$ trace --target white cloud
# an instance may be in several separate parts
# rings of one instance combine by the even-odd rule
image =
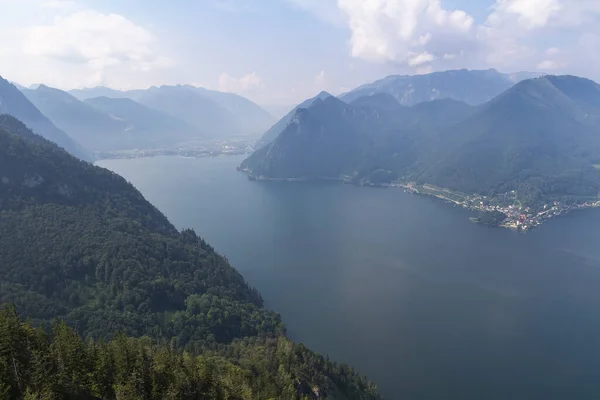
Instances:
[[[26,85],[41,82],[64,89],[86,86],[106,85],[118,88],[145,87],[155,84],[173,83],[169,79],[169,72],[175,63],[162,49],[159,39],[148,29],[119,14],[101,12],[82,8],[82,4],[67,0],[0,0],[0,5],[7,2],[15,18],[0,15],[0,63],[3,67],[0,73],[10,79]]]
[[[441,58],[446,53],[458,54],[462,50],[471,47],[474,19],[463,10],[447,10],[442,7],[441,0],[338,0],[338,6],[346,13],[351,31],[351,52],[353,56],[373,61],[395,62],[415,66]]]
[[[226,73],[222,73],[219,77],[218,83],[220,91],[227,92],[243,94],[255,90],[255,89],[264,87],[262,79],[256,72],[251,72],[239,78],[236,78]]]
[[[137,25],[120,15],[114,14],[104,14],[90,10],[73,13],[67,16],[57,16],[51,25],[36,26],[30,29],[24,48],[26,54],[45,57],[60,60],[68,63],[87,64],[96,69],[127,63],[137,70],[149,70],[157,63],[159,67],[165,63],[165,59],[160,59],[153,49],[154,37],[147,29]]]
[[[425,65],[427,66],[420,67],[416,69],[415,73],[418,75],[428,74],[433,72],[433,67],[430,65]]]
[[[598,72],[593,69],[591,61],[596,59],[597,50],[591,50],[592,35],[600,35],[600,0],[490,0],[489,14],[483,23],[477,24],[467,11],[447,8],[447,0],[338,0],[338,7],[347,15],[347,23],[351,33],[350,42],[351,55],[368,61],[395,64],[415,72],[461,67],[481,68],[490,67],[511,70],[543,69],[554,70],[578,65],[590,75],[598,77]],[[552,45],[547,49],[539,45],[550,43],[557,37],[561,37],[561,47],[571,47],[566,51]],[[572,42],[564,46],[565,37]]]
[[[325,85],[326,81],[326,75],[324,70],[321,70],[317,76],[315,78],[315,84],[320,88],[321,88]]]
[[[537,65],[537,69],[542,70],[554,70],[560,68],[560,66],[558,62],[551,60],[544,60]]]
[[[417,54],[410,55],[409,58],[408,64],[411,66],[420,66],[420,65],[428,63],[432,61],[436,58],[435,56],[425,51],[421,53]]]
[[[533,29],[546,26],[550,19],[562,10],[563,7],[560,0],[498,0],[495,5],[495,10],[490,16],[488,20],[492,25],[499,22],[495,19],[500,19],[505,17],[510,18],[516,17],[520,24],[527,29]]]

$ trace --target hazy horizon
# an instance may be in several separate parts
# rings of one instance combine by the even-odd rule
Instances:
[[[531,71],[546,74],[571,74],[599,80],[600,74],[595,67],[600,57],[594,50],[600,46],[600,2],[590,0],[574,1],[558,0],[268,0],[263,1],[211,0],[195,3],[132,0],[128,2],[80,0],[0,0],[5,12],[0,15],[0,75],[26,87],[38,83],[64,90],[102,86],[120,90],[140,89],[163,85],[187,84],[241,95],[261,105],[286,106],[296,104],[323,90],[336,95],[392,74],[408,75],[455,69],[496,69],[503,72]]]

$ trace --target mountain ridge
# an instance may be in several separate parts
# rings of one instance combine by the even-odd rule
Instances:
[[[0,114],[9,114],[24,121],[37,133],[64,148],[71,153],[82,159],[91,160],[92,158],[91,154],[72,138],[63,131],[58,128],[30,102],[22,92],[16,87],[0,76]]]
[[[600,189],[600,171],[594,168],[600,161],[600,87],[592,81],[570,76],[546,76],[520,82],[482,105],[473,106],[451,99],[443,99],[419,103],[410,107],[395,104],[389,94],[364,96],[350,103],[345,114],[331,109],[329,119],[312,105],[303,111],[303,119],[296,119],[296,125],[284,131],[274,142],[247,158],[240,166],[252,177],[261,178],[295,179],[320,177],[367,184],[415,181],[420,184],[428,183],[466,193],[495,194],[518,190],[524,203],[537,207],[545,201],[584,201],[596,198]],[[312,139],[291,145],[288,130]],[[323,148],[323,141],[332,140],[335,144]],[[349,116],[359,112],[360,118],[354,120]],[[356,138],[352,144],[343,141],[349,138]]]
[[[343,100],[349,102],[365,95],[381,92],[392,94],[401,104],[410,106],[421,102],[447,98],[463,101],[472,105],[484,103],[502,92],[525,77],[537,74],[529,73],[503,74],[494,69],[482,70],[473,70],[461,69],[435,72],[421,75],[391,75],[371,83],[364,84],[351,91],[338,96]]]
[[[315,101],[319,99],[323,99],[334,96],[329,93],[325,91],[322,91],[314,97],[306,100],[295,107],[284,116],[265,132],[256,143],[255,148],[259,148],[263,147],[267,145],[277,138],[277,137],[286,127],[290,123],[298,109],[309,107]]]
[[[181,84],[177,85],[167,85],[153,86],[146,89],[137,89],[122,91],[101,86],[92,88],[70,90],[71,94],[83,101],[95,97],[122,98],[128,98],[165,113],[169,108],[171,115],[192,124],[209,135],[212,130],[215,136],[224,135],[256,135],[261,133],[275,122],[273,117],[264,109],[250,100],[237,94],[212,90],[188,84]],[[188,101],[196,102],[198,108],[207,107],[207,110],[197,115],[193,112],[182,112],[179,108],[185,108]],[[169,95],[180,97],[179,103],[172,107],[171,103],[178,100],[174,98],[169,101]],[[191,96],[190,93],[194,93],[197,97]]]

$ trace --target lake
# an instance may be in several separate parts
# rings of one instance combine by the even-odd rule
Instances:
[[[433,199],[404,193],[401,189],[364,188],[332,183],[279,183],[250,181],[235,169],[243,158],[232,156],[209,159],[166,157],[101,161],[99,165],[113,170],[129,180],[179,228],[193,228],[231,262],[251,284],[261,290],[267,306],[280,313],[287,326],[290,337],[335,360],[348,362],[377,383],[387,399],[504,399],[597,398],[600,393],[600,209],[577,212],[549,222],[528,234],[471,224],[469,211]]]

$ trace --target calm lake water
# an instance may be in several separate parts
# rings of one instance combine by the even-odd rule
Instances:
[[[549,399],[600,398],[600,210],[582,211],[554,220],[527,234],[471,224],[468,211],[428,198],[407,194],[399,189],[362,188],[338,184],[252,182],[234,169],[242,160],[241,156],[204,159],[169,157],[103,161],[98,164],[126,177],[179,228],[194,228],[234,265],[262,293],[267,305],[281,314],[292,338],[338,361],[348,362],[376,382],[387,399]]]

